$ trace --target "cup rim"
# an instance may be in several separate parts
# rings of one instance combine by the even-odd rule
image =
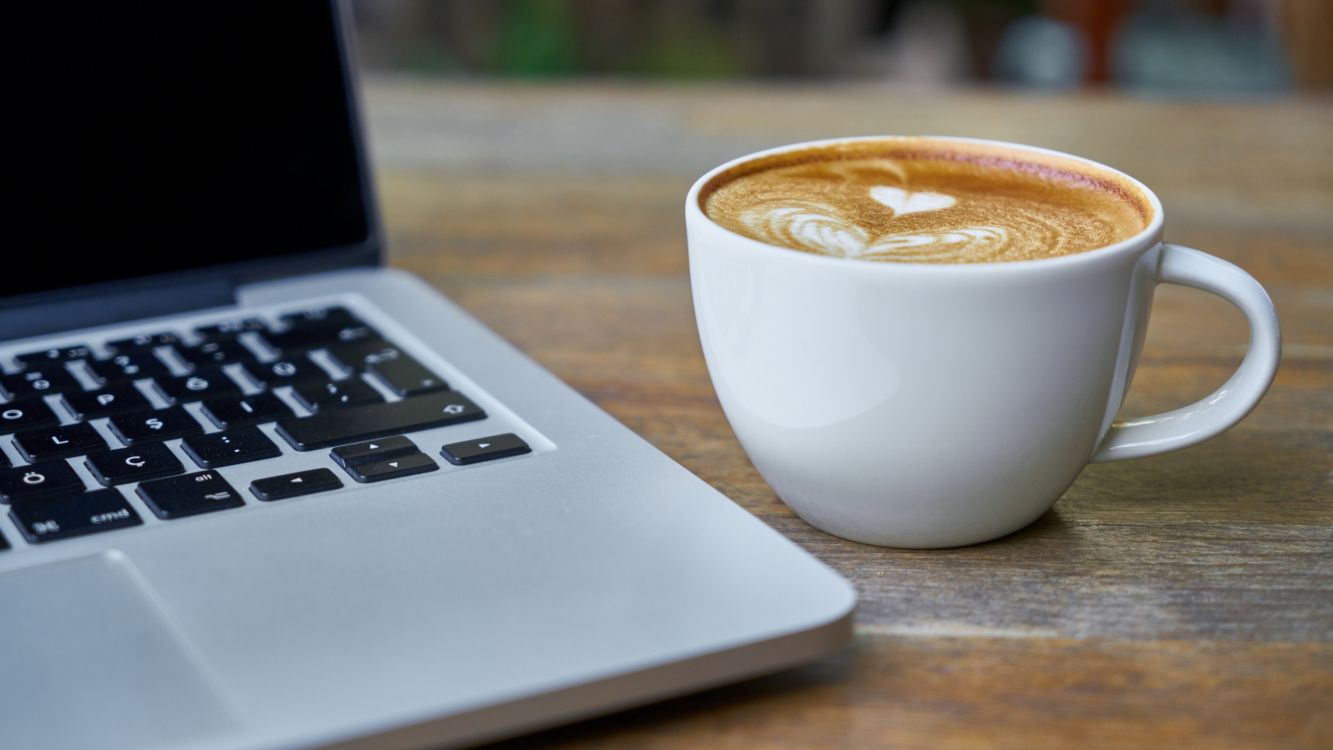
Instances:
[[[847,269],[847,263],[858,264],[850,267],[877,273],[958,273],[974,270],[1021,272],[1035,269],[1093,263],[1109,256],[1122,254],[1160,239],[1164,222],[1163,208],[1157,195],[1141,181],[1119,170],[1088,158],[1053,149],[1006,141],[973,137],[938,135],[871,135],[828,138],[794,143],[753,152],[728,161],[709,170],[695,181],[686,196],[686,214],[725,234],[750,251],[784,251],[787,257],[818,265],[832,263]],[[712,220],[699,205],[698,196],[708,182],[722,172],[758,158],[800,150],[855,143],[903,140],[926,140],[995,146],[1071,160],[1112,174],[1123,179],[1143,194],[1152,209],[1152,216],[1147,226],[1132,236],[1111,244],[1062,256],[1008,261],[995,261],[976,263],[930,263],[907,261],[878,261],[869,259],[836,257],[803,251],[754,239],[733,231]]]

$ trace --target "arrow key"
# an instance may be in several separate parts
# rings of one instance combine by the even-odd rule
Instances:
[[[453,465],[467,465],[531,452],[531,448],[520,438],[511,433],[506,433],[487,437],[453,443],[444,445],[440,454]]]
[[[408,438],[401,436],[395,436],[334,448],[330,455],[338,465],[345,468],[361,464],[370,463],[419,452],[418,447]]]
[[[343,484],[331,470],[324,468],[305,471],[254,480],[250,486],[251,493],[261,501],[273,501],[333,490],[341,488]]]
[[[349,466],[346,471],[357,482],[370,483],[436,471],[438,466],[430,457],[418,452],[395,458],[375,462]]]

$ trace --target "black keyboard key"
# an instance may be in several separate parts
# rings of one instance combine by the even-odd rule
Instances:
[[[194,368],[218,367],[223,365],[252,362],[257,359],[254,353],[240,341],[232,339],[219,339],[204,342],[194,347],[177,347],[176,351],[185,363]]]
[[[137,487],[136,492],[157,516],[164,519],[174,519],[243,506],[244,502],[237,491],[216,472],[209,471],[144,482]]]
[[[90,370],[103,384],[115,384],[145,378],[170,375],[169,371],[160,359],[150,350],[145,350],[117,354],[108,359],[91,361],[87,364]]]
[[[279,360],[265,363],[253,363],[245,365],[243,369],[247,377],[261,388],[270,388],[310,381],[327,381],[329,377],[328,373],[310,360],[304,357]]]
[[[356,441],[405,433],[486,418],[485,412],[466,397],[456,392],[446,391],[428,394],[390,403],[323,411],[310,416],[279,421],[277,427],[279,433],[297,450],[306,451]]]
[[[201,369],[190,375],[181,377],[159,377],[154,379],[156,389],[163,398],[173,403],[183,403],[224,396],[240,396],[241,388],[220,368]]]
[[[202,433],[203,429],[199,422],[182,407],[176,406],[165,409],[116,415],[111,417],[108,424],[111,430],[116,437],[128,445],[134,445],[183,437]]]
[[[292,394],[303,407],[312,412],[328,409],[383,403],[385,399],[374,388],[358,378],[336,381],[299,383],[293,386]]]
[[[83,491],[84,484],[67,462],[58,459],[24,466],[0,470],[0,501],[7,502],[21,501],[33,497],[62,492]]]
[[[267,326],[263,321],[256,318],[246,318],[248,319],[229,320],[214,324],[196,327],[193,332],[203,340],[217,340],[234,338],[242,333],[267,330]]]
[[[254,480],[249,487],[251,491],[260,501],[273,501],[339,489],[344,485],[331,470],[324,468],[316,469]]]
[[[15,435],[13,441],[15,446],[27,461],[32,462],[83,454],[107,448],[107,444],[90,423],[77,423],[69,425],[34,429]]]
[[[106,345],[109,350],[119,353],[141,350],[148,350],[162,346],[171,346],[180,343],[180,338],[175,332],[167,332],[142,334],[131,337],[107,341]]]
[[[4,550],[9,549],[10,545],[9,544],[2,534],[0,534],[0,551]]]
[[[118,490],[111,489],[100,489],[91,491],[34,499],[14,504],[10,511],[10,517],[28,541],[35,544],[105,531],[142,525],[142,521]]]
[[[348,474],[356,481],[362,483],[370,483],[420,474],[438,470],[438,466],[430,457],[418,452],[399,457],[376,462],[353,465],[346,469]]]
[[[240,397],[225,397],[203,401],[203,410],[207,417],[220,428],[226,428],[275,421],[280,418],[293,416],[291,409],[272,393],[261,393]]]
[[[396,357],[368,362],[366,370],[399,397],[407,397],[440,390],[448,390],[448,384],[414,359],[404,354],[400,354]]]
[[[330,456],[343,468],[364,463],[376,462],[403,455],[420,452],[417,446],[407,438],[400,435],[334,448]]]
[[[72,374],[61,364],[50,364],[37,369],[32,369],[16,374],[0,376],[0,386],[10,399],[16,399],[60,393],[66,391],[81,391],[82,388]]]
[[[60,419],[47,403],[42,398],[30,398],[0,405],[0,433],[16,432],[29,429],[59,424]]]
[[[41,351],[19,354],[14,359],[23,367],[42,367],[54,364],[58,364],[68,361],[90,358],[92,354],[91,348],[85,345],[76,345],[65,347],[53,348]]]
[[[468,465],[496,459],[530,453],[532,449],[522,439],[511,433],[505,433],[472,440],[456,442],[443,446],[441,453],[444,458],[454,465]]]
[[[380,335],[376,330],[362,323],[353,323],[344,325],[307,325],[279,332],[269,332],[264,334],[265,341],[274,349],[282,352],[293,353],[314,349],[367,340],[380,340]]]
[[[80,420],[89,420],[122,413],[151,409],[152,405],[140,391],[132,384],[124,384],[105,388],[99,391],[80,393],[62,393],[62,403]]]
[[[238,427],[222,432],[188,437],[183,440],[182,447],[192,460],[203,468],[215,468],[277,457],[281,454],[276,444],[255,427]]]
[[[328,346],[326,350],[330,358],[339,369],[350,374],[364,371],[368,363],[397,357],[402,352],[394,345],[381,339],[372,339],[355,342]]]
[[[341,306],[330,306],[319,308],[312,308],[282,315],[279,318],[280,323],[287,328],[340,326],[361,323],[361,321],[346,308]]]
[[[184,472],[184,465],[163,443],[147,443],[140,446],[103,451],[88,455],[84,463],[98,482],[105,486],[109,486],[170,476]]]

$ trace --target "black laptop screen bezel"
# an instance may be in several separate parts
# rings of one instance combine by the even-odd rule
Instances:
[[[231,289],[245,284],[326,270],[380,265],[383,261],[383,233],[362,111],[353,38],[351,10],[345,0],[329,0],[336,39],[351,140],[366,227],[366,237],[354,243],[255,259],[41,291],[0,297],[0,311],[15,311],[26,306],[50,309],[53,304],[65,301],[87,301],[106,296],[150,294],[152,289],[187,287],[225,286]],[[9,338],[0,330],[0,341]]]

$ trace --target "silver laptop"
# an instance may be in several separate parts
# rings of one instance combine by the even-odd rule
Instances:
[[[806,662],[839,647],[848,636],[855,595],[846,581],[644,442],[414,277],[386,268],[352,82],[347,19],[335,3],[244,1],[220,3],[24,4],[7,10],[3,76],[8,99],[0,302],[0,741],[5,748],[132,748],[449,747],[508,736]]]

